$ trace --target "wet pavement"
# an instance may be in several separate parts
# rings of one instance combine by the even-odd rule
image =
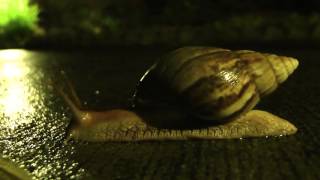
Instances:
[[[49,80],[54,72],[65,71],[74,85],[85,107],[99,109],[127,106],[136,83],[145,70],[163,53],[166,49],[130,50],[117,49],[97,52],[62,52],[18,50],[0,50],[0,147],[1,157],[10,160],[31,174],[36,179],[190,179],[320,179],[320,157],[319,153],[320,137],[319,131],[320,125],[320,112],[319,108],[320,96],[320,85],[317,75],[320,64],[316,50],[295,51],[291,50],[281,51],[264,50],[296,57],[300,60],[300,67],[274,94],[266,98],[258,107],[290,120],[299,129],[297,135],[286,137],[252,138],[251,139],[233,140],[150,142],[105,143],[65,142],[66,130],[72,118],[69,109],[51,87]]]

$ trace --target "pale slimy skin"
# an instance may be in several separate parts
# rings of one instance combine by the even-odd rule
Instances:
[[[228,139],[252,137],[285,136],[293,134],[297,132],[297,128],[286,120],[264,111],[256,110],[252,110],[238,119],[222,125],[210,126],[199,129],[185,129],[181,130],[177,129],[161,129],[147,125],[139,116],[131,112],[113,112],[116,113],[122,114],[122,118],[116,118],[101,122],[95,123],[89,126],[79,126],[71,130],[70,135],[71,138],[87,141],[143,141],[166,140],[177,140],[200,139]]]
[[[182,97],[184,102],[190,105],[191,114],[181,113],[168,113],[155,105],[155,113],[151,116],[146,115],[137,108],[133,111],[122,109],[118,109],[103,111],[82,110],[81,104],[71,84],[67,82],[68,93],[59,85],[55,85],[57,90],[71,110],[74,116],[74,120],[69,131],[69,138],[87,141],[130,141],[208,139],[225,139],[290,135],[297,132],[297,128],[288,121],[265,111],[251,110],[258,102],[260,98],[274,91],[298,66],[298,61],[293,58],[260,53],[246,50],[234,51],[219,48],[199,47],[187,47],[176,50],[164,57],[165,61],[159,61],[141,78],[142,86],[146,77],[153,77],[148,74],[150,70],[174,92],[171,97]],[[140,91],[136,91],[135,97],[138,103]],[[225,99],[231,97],[231,99],[220,103],[221,96]],[[213,84],[207,78],[215,80]],[[140,89],[149,88],[141,86]],[[195,110],[200,107],[200,112]],[[177,125],[173,125],[177,121]]]

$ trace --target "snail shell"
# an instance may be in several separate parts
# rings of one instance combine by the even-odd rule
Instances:
[[[250,110],[259,102],[260,98],[274,91],[281,83],[285,81],[288,77],[298,66],[298,61],[294,58],[246,50],[231,51],[226,49],[206,47],[185,47],[176,50],[166,55],[151,67],[141,79],[134,96],[134,105],[142,110],[154,106],[158,109],[162,109],[166,107],[173,107],[172,111],[180,112],[186,114],[192,115],[196,119],[203,119],[215,123],[221,123],[229,121]]]

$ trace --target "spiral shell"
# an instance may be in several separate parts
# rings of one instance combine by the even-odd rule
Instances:
[[[294,58],[246,50],[241,50],[233,51],[225,49],[208,47],[184,47],[176,50],[166,55],[151,67],[141,79],[135,94],[135,104],[167,104],[170,108],[174,104],[179,106],[179,110],[198,118],[220,123],[229,120],[242,114],[250,110],[259,102],[260,98],[274,91],[281,83],[285,81],[288,77],[298,66],[298,61]]]

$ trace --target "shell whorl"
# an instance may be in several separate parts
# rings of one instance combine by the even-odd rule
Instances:
[[[184,109],[192,115],[201,119],[211,120],[217,122],[221,122],[228,120],[252,109],[258,102],[261,97],[270,93],[276,89],[280,83],[286,80],[291,73],[298,67],[298,60],[288,57],[245,50],[232,51],[226,49],[206,47],[184,47],[176,50],[164,56],[155,64],[150,69],[146,75],[141,80],[141,84],[149,78],[154,78],[160,81],[161,86],[155,87],[159,93],[163,89],[167,89],[184,105]],[[146,87],[137,87],[141,89]]]
[[[240,57],[241,61],[245,61],[249,68],[249,72],[254,80],[260,95],[260,96],[264,96],[274,91],[278,86],[280,84],[286,80],[293,72],[298,66],[298,60],[290,57],[274,55],[274,54],[261,53],[252,51],[244,50],[237,51],[233,51]]]

